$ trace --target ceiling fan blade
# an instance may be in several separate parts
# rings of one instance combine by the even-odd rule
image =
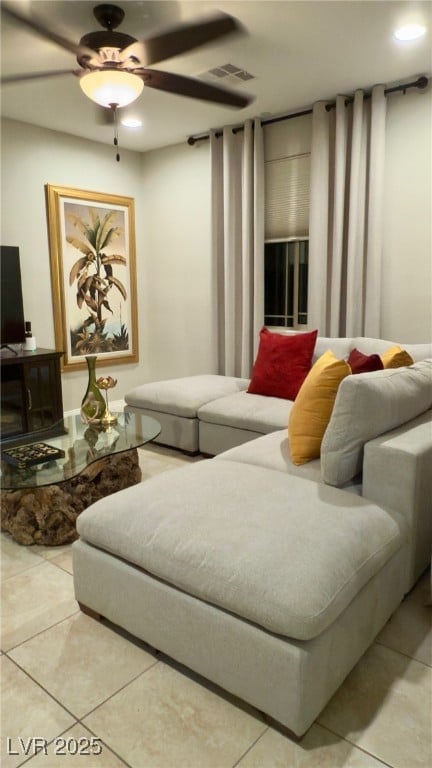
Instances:
[[[183,76],[159,70],[144,69],[142,70],[135,70],[133,74],[139,74],[143,79],[146,87],[149,87],[188,97],[239,108],[245,107],[254,100],[254,96],[247,94],[229,90],[206,82]]]
[[[3,85],[40,79],[51,78],[61,76],[68,74],[73,74],[78,75],[80,71],[68,69],[66,70],[48,71],[33,73],[26,73],[1,77],[1,84]]]
[[[239,33],[245,31],[239,21],[227,14],[221,12],[205,19],[181,23],[163,31],[140,42],[134,43],[123,50],[121,54],[121,60],[126,63],[131,58],[137,60],[141,66],[148,66],[191,50],[231,33]]]
[[[1,13],[26,27],[41,37],[54,43],[76,55],[84,53],[89,56],[94,56],[95,52],[90,49],[86,49],[61,35],[54,30],[49,28],[42,22],[18,12],[11,3],[2,1],[1,6]]]

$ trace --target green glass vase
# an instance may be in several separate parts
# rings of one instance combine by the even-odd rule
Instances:
[[[86,391],[81,404],[80,412],[82,421],[87,424],[99,424],[105,412],[106,408],[105,398],[96,383],[96,365],[97,355],[90,355],[85,358],[87,363],[88,371],[88,382]]]

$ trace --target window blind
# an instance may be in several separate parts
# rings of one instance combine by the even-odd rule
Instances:
[[[307,236],[309,227],[310,158],[310,153],[272,160],[265,163],[265,193],[266,199],[265,222],[265,239],[271,239]]]

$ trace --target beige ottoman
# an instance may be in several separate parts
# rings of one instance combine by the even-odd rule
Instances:
[[[126,393],[125,400],[127,405],[125,410],[152,417],[157,419],[161,425],[161,431],[155,442],[174,447],[189,453],[196,453],[200,451],[197,411],[204,405],[219,398],[235,393],[246,390],[249,383],[248,379],[209,374],[186,377],[148,383],[138,386]]]

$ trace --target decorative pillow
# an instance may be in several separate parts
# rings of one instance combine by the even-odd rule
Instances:
[[[394,345],[384,352],[381,356],[382,363],[385,369],[392,368],[398,368],[404,366],[408,366],[413,365],[414,361],[410,354],[405,350],[404,350],[398,345]]]
[[[260,331],[260,339],[257,357],[253,367],[251,382],[247,391],[251,393],[277,397],[291,400],[295,399],[302,384],[311,367],[313,353],[317,335],[317,331],[291,335],[286,335],[271,332],[264,328]]]
[[[288,427],[288,435],[291,457],[294,464],[299,465],[307,462],[320,456],[321,442],[331,415],[338,388],[342,380],[351,373],[350,367],[346,361],[337,359],[333,353],[329,350],[320,357],[313,366],[305,380],[290,411]]]
[[[379,354],[373,354],[367,355],[354,348],[351,352],[348,358],[348,364],[350,365],[352,373],[356,374],[378,370],[382,370],[384,366]]]
[[[429,409],[432,405],[432,360],[425,360],[408,367],[378,371],[352,377],[342,382],[337,395],[331,417],[322,442],[321,451],[321,469],[323,479],[326,483],[340,487],[362,471],[364,443],[405,423]]]

